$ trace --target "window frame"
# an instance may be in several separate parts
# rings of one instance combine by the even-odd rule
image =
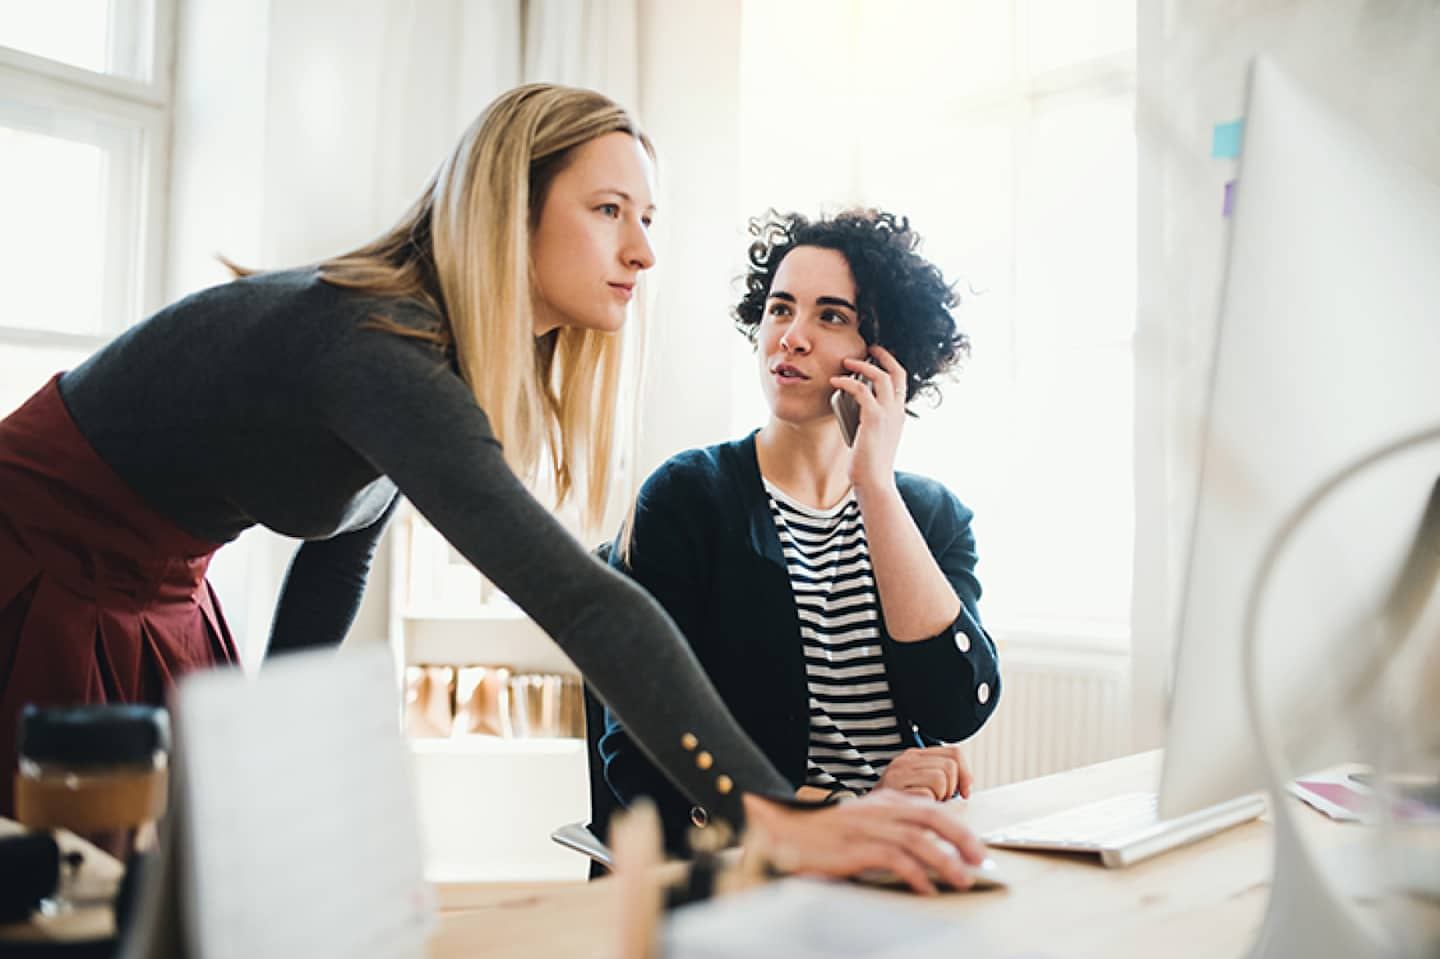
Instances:
[[[0,44],[0,100],[44,112],[135,130],[140,139],[134,182],[135,195],[111,200],[132,205],[134,224],[110,222],[106,250],[131,240],[130,227],[134,227],[135,253],[127,276],[117,291],[108,256],[106,286],[102,299],[102,326],[97,333],[77,333],[0,324],[0,347],[11,346],[90,350],[102,346],[120,332],[160,306],[164,288],[170,172],[170,141],[174,100],[174,55],[177,0],[153,0],[148,36],[143,41],[151,52],[147,81],[97,72]],[[112,9],[133,11],[133,4],[114,4]]]

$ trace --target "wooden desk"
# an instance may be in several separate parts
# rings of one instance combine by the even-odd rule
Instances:
[[[1268,903],[1272,851],[1270,823],[1258,820],[1124,869],[1109,871],[1090,858],[995,849],[992,854],[1014,884],[1009,889],[947,894],[930,899],[872,889],[875,896],[906,896],[914,906],[961,920],[983,941],[1010,951],[1062,957],[1104,956],[1228,957],[1247,953]],[[604,879],[590,884],[459,884],[440,889],[441,919],[429,953],[436,959],[482,954],[495,957],[582,957],[613,954],[616,941],[614,883]],[[1157,788],[1161,753],[1155,751],[977,793],[970,801],[951,804],[956,814],[978,832],[1120,793]],[[1316,844],[1329,847],[1364,840],[1357,829],[1302,809],[1301,823]]]

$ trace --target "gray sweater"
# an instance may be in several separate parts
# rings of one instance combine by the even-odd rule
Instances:
[[[103,459],[150,505],[195,536],[223,544],[254,524],[305,540],[294,556],[272,626],[271,649],[340,643],[356,613],[377,541],[395,504],[397,488],[475,566],[553,637],[650,756],[690,798],[738,824],[740,789],[784,799],[792,794],[786,782],[734,722],[674,624],[646,592],[597,561],[532,497],[507,466],[487,417],[440,348],[364,326],[377,313],[415,328],[433,327],[440,321],[417,302],[363,296],[324,283],[312,269],[258,275],[209,289],[179,301],[128,331],[60,380],[60,392],[80,429]],[[715,759],[711,769],[700,771],[680,742],[688,730]],[[724,794],[715,785],[723,774],[738,787]]]

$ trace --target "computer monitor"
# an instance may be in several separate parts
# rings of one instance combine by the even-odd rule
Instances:
[[[1202,451],[1200,476],[1179,625],[1179,641],[1161,792],[1161,814],[1174,815],[1259,788],[1261,779],[1243,700],[1240,650],[1244,605],[1264,548],[1287,512],[1326,477],[1389,441],[1440,424],[1440,183],[1392,159],[1274,64],[1260,58],[1252,74]],[[1298,767],[1355,758],[1341,738],[1316,743],[1309,703],[1353,678],[1339,674],[1367,660],[1362,627],[1385,596],[1410,543],[1440,469],[1440,444],[1430,444],[1364,475],[1311,517],[1277,567],[1259,624],[1262,659],[1261,693],[1275,725],[1299,750],[1292,756]]]
[[[1179,644],[1160,796],[1161,815],[1172,816],[1262,787],[1262,767],[1245,701],[1241,650],[1248,599],[1268,545],[1288,515],[1321,483],[1386,444],[1440,425],[1440,184],[1383,152],[1273,63],[1261,58],[1253,66],[1203,444],[1200,477],[1179,626]],[[1353,477],[1307,517],[1275,564],[1258,618],[1258,700],[1294,772],[1361,757],[1344,697],[1385,654],[1370,626],[1405,560],[1440,470],[1440,442],[1417,445]],[[1277,823],[1277,862],[1288,857],[1295,834]]]

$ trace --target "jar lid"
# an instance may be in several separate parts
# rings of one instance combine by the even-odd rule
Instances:
[[[19,756],[38,762],[97,764],[149,763],[156,751],[168,751],[170,743],[170,725],[167,711],[158,705],[94,704],[65,707],[39,707],[27,703],[22,713],[18,746]]]

